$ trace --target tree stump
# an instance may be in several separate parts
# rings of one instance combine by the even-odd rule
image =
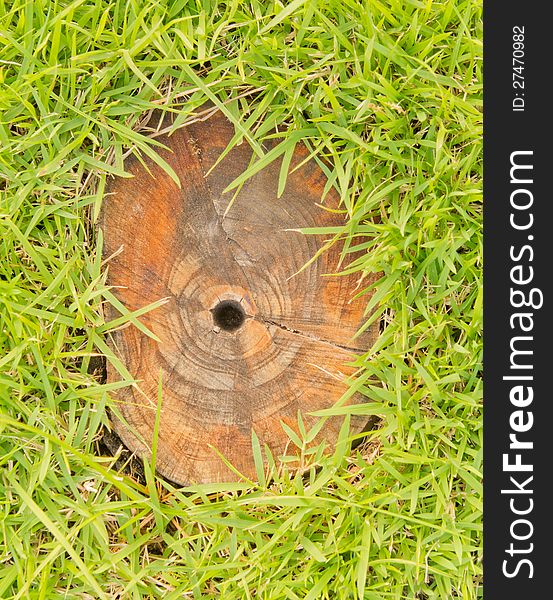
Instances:
[[[352,301],[359,275],[321,277],[337,269],[340,249],[336,244],[302,272],[294,276],[325,243],[321,236],[309,236],[289,229],[342,225],[344,216],[319,207],[326,178],[313,160],[301,164],[309,154],[303,144],[296,145],[284,194],[276,198],[281,160],[275,161],[246,182],[226,216],[222,216],[233,194],[222,191],[249,166],[252,152],[247,142],[233,149],[213,170],[209,171],[234,135],[234,128],[219,111],[205,121],[194,123],[159,139],[171,150],[159,152],[180,178],[182,189],[154,162],[146,159],[146,168],[135,158],[125,163],[134,178],[115,178],[109,186],[100,221],[104,236],[104,257],[108,259],[108,281],[120,301],[132,312],[163,297],[167,303],[139,318],[159,339],[158,343],[131,324],[112,333],[112,348],[140,384],[116,391],[117,406],[129,425],[113,419],[113,427],[125,444],[141,456],[151,456],[160,374],[163,388],[156,461],[157,472],[178,483],[226,482],[238,479],[211,447],[215,448],[246,476],[255,477],[251,429],[276,457],[285,451],[290,441],[280,422],[297,431],[297,414],[299,409],[307,428],[317,422],[310,412],[333,406],[347,389],[344,378],[354,370],[345,364],[371,347],[379,330],[376,325],[352,342],[352,337],[363,323],[367,296]],[[343,418],[329,418],[314,441],[335,442]],[[324,201],[327,208],[338,208],[338,197],[331,191]],[[368,418],[353,417],[352,426],[358,433],[365,426]],[[107,365],[108,382],[120,379],[112,365]],[[110,307],[109,319],[119,314]]]

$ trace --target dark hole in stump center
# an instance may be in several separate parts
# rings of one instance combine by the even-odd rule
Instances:
[[[215,325],[226,331],[233,331],[241,327],[244,322],[246,317],[245,312],[240,303],[232,300],[226,300],[218,303],[212,310],[213,317]]]

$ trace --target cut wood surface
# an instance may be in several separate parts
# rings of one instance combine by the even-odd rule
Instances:
[[[277,160],[246,181],[225,217],[224,213],[234,193],[222,191],[249,166],[253,154],[247,142],[235,147],[214,169],[210,170],[233,136],[234,128],[219,111],[207,120],[191,124],[158,139],[171,149],[159,152],[180,178],[181,188],[152,160],[146,160],[147,169],[133,158],[124,165],[135,177],[113,179],[104,200],[100,225],[104,235],[104,256],[108,261],[108,282],[127,309],[133,311],[166,297],[167,303],[139,318],[160,340],[156,341],[131,324],[112,333],[112,348],[138,383],[115,392],[116,404],[127,424],[113,418],[113,427],[126,445],[141,456],[149,457],[154,431],[160,374],[163,388],[156,461],[157,472],[178,483],[224,482],[238,479],[219,457],[214,447],[247,477],[255,477],[250,430],[254,429],[262,446],[267,444],[275,456],[294,450],[280,422],[297,431],[297,414],[299,409],[308,428],[318,420],[307,413],[333,406],[347,389],[345,377],[354,372],[346,363],[371,347],[379,330],[377,324],[352,341],[363,320],[368,295],[353,301],[360,275],[322,277],[337,270],[341,247],[337,243],[304,270],[300,271],[328,238],[303,234],[289,229],[344,225],[344,215],[319,207],[327,178],[312,159],[296,169],[309,155],[303,144],[297,144],[283,195],[276,197],[281,161]],[[343,418],[333,417],[327,420],[314,442],[327,440],[332,448]],[[331,191],[324,200],[325,207],[338,209],[337,196]],[[368,418],[353,417],[352,429],[361,432]],[[108,382],[121,378],[108,363]],[[373,281],[366,277],[361,284],[364,288]],[[108,318],[119,315],[110,307]],[[352,402],[364,400],[354,395]]]

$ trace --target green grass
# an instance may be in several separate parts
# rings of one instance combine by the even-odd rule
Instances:
[[[482,459],[481,396],[481,57],[481,6],[475,0],[355,0],[231,1],[219,4],[206,0],[0,0],[0,598],[82,598],[364,599],[368,600],[481,598]],[[381,417],[380,427],[352,451],[345,431],[334,455],[308,457],[304,478],[275,464],[272,481],[179,489],[155,477],[147,464],[145,485],[111,467],[114,460],[96,455],[113,388],[87,372],[91,355],[106,352],[106,332],[117,323],[106,324],[101,306],[113,300],[101,267],[101,240],[93,231],[108,176],[122,173],[126,153],[155,156],[155,143],[141,125],[145,113],[156,107],[177,112],[180,125],[208,98],[223,108],[236,127],[236,142],[251,143],[262,166],[265,161],[261,140],[277,127],[285,160],[299,138],[308,144],[342,197],[345,218],[343,229],[324,234],[345,240],[344,268],[360,273],[382,272],[369,308],[388,324],[376,346],[358,360],[359,376],[351,386],[371,400],[354,410]],[[362,256],[352,263],[348,253],[363,249]]]

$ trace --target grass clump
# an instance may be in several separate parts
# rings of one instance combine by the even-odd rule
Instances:
[[[124,0],[0,0],[0,598],[92,598],[441,599],[481,597],[481,53],[481,6],[473,0],[431,2],[378,0],[240,2]],[[364,273],[382,272],[368,309],[387,324],[375,348],[358,359],[359,375],[350,390],[363,392],[371,402],[348,410],[377,415],[382,424],[352,452],[345,432],[333,456],[315,456],[303,474],[274,469],[272,482],[178,489],[157,478],[145,464],[145,483],[117,473],[95,450],[114,388],[88,373],[92,355],[107,352],[102,304],[113,301],[101,268],[101,239],[93,233],[108,176],[124,175],[123,158],[129,153],[155,157],[156,142],[140,124],[151,110],[174,111],[181,126],[209,98],[235,123],[236,139],[253,146],[257,157],[246,176],[278,154],[289,157],[297,140],[306,142],[341,195],[345,226],[323,234],[345,242],[343,269],[359,273],[362,294]],[[280,133],[278,150],[267,158],[261,141],[276,129]]]

